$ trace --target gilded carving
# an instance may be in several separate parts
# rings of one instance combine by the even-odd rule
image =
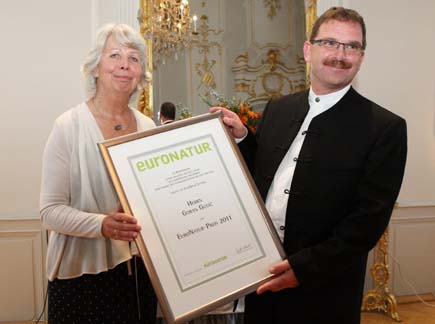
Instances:
[[[267,16],[268,17],[272,20],[277,15],[277,11],[281,9],[281,4],[280,0],[263,0],[264,6],[268,9]]]
[[[371,269],[371,274],[375,284],[375,289],[366,292],[363,299],[362,307],[361,311],[377,311],[386,314],[396,321],[401,322],[397,310],[397,303],[395,298],[388,288],[388,283],[390,276],[387,257],[388,253],[388,230],[386,230],[379,241],[375,249],[375,261]]]
[[[147,84],[147,86],[140,93],[137,107],[139,111],[143,113],[147,116],[151,118],[153,117],[153,95],[152,97],[153,90],[152,81]],[[138,14],[138,20],[140,24],[140,30],[142,36],[151,28],[151,24],[152,6],[151,0],[140,0],[140,8]],[[153,67],[152,44],[152,40],[149,38],[145,40],[147,48],[147,61],[146,68],[148,72],[152,75]]]
[[[216,89],[216,80],[213,69],[217,61],[209,58],[210,54],[213,49],[217,50],[220,57],[222,54],[222,46],[218,42],[212,41],[209,38],[211,34],[218,35],[223,31],[210,28],[208,22],[208,18],[206,15],[202,15],[199,30],[194,36],[188,45],[188,47],[198,49],[199,53],[202,54],[202,61],[195,64],[195,70],[200,78],[200,82],[196,89],[200,91],[204,88],[205,91],[204,96],[208,99],[210,96],[209,89]]]
[[[311,34],[312,29],[317,18],[317,1],[315,0],[305,0],[305,18],[306,24],[305,22],[306,30],[306,38],[309,39]],[[307,64],[306,73],[306,77],[307,87],[309,87],[310,83],[310,72],[311,68],[309,64]]]
[[[257,64],[250,64],[248,52],[240,55],[235,59],[235,64],[232,69],[235,74],[235,91],[247,95],[246,100],[253,104],[267,101],[274,97],[278,97],[285,94],[297,92],[306,88],[305,73],[305,63],[303,58],[296,57],[296,62],[290,68],[281,58],[281,49],[273,48],[268,50],[263,59]]]

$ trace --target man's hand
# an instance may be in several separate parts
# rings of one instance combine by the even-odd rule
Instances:
[[[246,136],[248,131],[246,127],[243,124],[237,114],[224,107],[211,107],[209,110],[210,113],[221,111],[223,112],[223,121],[225,125],[229,127],[234,138],[238,139],[242,138]]]
[[[276,292],[284,289],[297,287],[299,284],[298,280],[288,261],[285,260],[272,266],[269,270],[270,273],[276,275],[272,279],[259,287],[256,292],[259,294],[269,290],[273,292]]]

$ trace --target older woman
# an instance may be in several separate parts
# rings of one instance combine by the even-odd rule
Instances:
[[[154,127],[154,122],[129,106],[130,102],[139,88],[149,81],[145,70],[146,48],[142,37],[129,26],[121,24],[110,24],[103,27],[97,35],[95,48],[90,52],[83,66],[83,70],[90,99],[63,113],[55,122],[44,152],[40,206],[42,223],[50,232],[47,255],[48,295],[48,319],[50,323],[155,323],[156,298],[142,261],[132,256],[133,242],[141,228],[134,217],[122,212],[96,144],[103,140]]]

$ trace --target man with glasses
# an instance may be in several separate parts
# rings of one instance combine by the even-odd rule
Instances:
[[[272,266],[270,272],[276,276],[258,288],[257,293],[246,296],[245,323],[346,324],[360,323],[360,313],[368,251],[373,248],[386,228],[402,182],[407,152],[406,121],[360,95],[350,86],[363,61],[366,44],[366,31],[363,18],[353,10],[334,7],[325,12],[315,23],[310,40],[304,43],[304,57],[311,66],[311,86],[309,90],[270,101],[264,111],[262,120],[255,135],[249,134],[235,114],[215,106],[211,111],[224,110],[224,121],[240,141],[239,146],[248,164],[287,254],[287,260]]]

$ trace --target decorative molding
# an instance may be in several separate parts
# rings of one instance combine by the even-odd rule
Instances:
[[[6,212],[8,213],[2,212],[0,214],[0,221],[24,220],[32,220],[39,221],[40,217],[39,210],[34,210],[30,211],[24,211]]]
[[[296,63],[291,66],[286,64],[282,58],[281,50],[276,48],[271,48],[260,57],[260,62],[257,60],[251,63],[248,53],[245,53],[236,57],[232,70],[235,76],[235,91],[246,95],[244,99],[253,105],[266,102],[274,97],[278,97],[283,95],[300,91],[306,88],[305,71],[305,62],[303,58],[296,58]]]
[[[10,259],[3,259],[2,270],[7,272],[9,277],[2,275],[0,281],[5,280],[7,281],[6,285],[16,285],[14,293],[20,295],[20,300],[16,301],[10,298],[11,287],[4,289],[0,291],[0,312],[0,322],[5,321],[27,321],[37,319],[41,313],[44,307],[44,298],[46,293],[45,264],[46,239],[39,219],[0,219],[0,255],[10,255]],[[31,287],[25,285],[30,283]],[[22,300],[26,301],[25,306]],[[8,309],[2,309],[3,306]]]
[[[310,39],[311,33],[316,20],[317,20],[318,15],[317,14],[317,0],[305,0],[305,22],[306,40]],[[306,82],[307,88],[310,86],[311,80],[310,81],[311,73],[311,66],[308,62],[306,65]]]
[[[291,15],[291,10],[290,5],[288,5],[287,18],[286,20],[288,24],[287,23],[288,36],[285,42],[278,42],[280,43],[272,42],[266,42],[262,43],[256,39],[256,29],[255,27],[260,25],[256,20],[257,15],[256,6],[256,0],[249,0],[249,8],[247,12],[248,30],[248,35],[250,42],[247,47],[253,47],[258,49],[273,48],[277,48],[286,49],[290,48],[293,44],[294,40],[292,36],[292,19],[290,19]],[[280,30],[284,26],[279,26]]]
[[[403,217],[399,218],[395,217],[391,219],[391,224],[414,224],[431,223],[435,223],[435,214],[434,216],[420,217],[413,217],[411,216],[407,217]]]
[[[404,207],[400,207],[395,208],[392,215],[391,220],[391,224],[412,223],[420,223],[435,222],[435,206],[422,206]]]
[[[198,33],[193,35],[192,40],[186,45],[186,66],[188,81],[188,103],[191,112],[196,113],[196,109],[201,105],[202,99],[197,95],[200,93],[204,96],[208,97],[209,87],[221,90],[223,87],[223,75],[224,71],[223,60],[222,34],[224,30],[223,17],[223,0],[208,2],[202,1],[196,7],[192,2],[191,12],[197,14],[200,18],[199,20]],[[210,16],[216,17],[212,22]]]
[[[411,295],[405,296],[399,296],[396,298],[399,305],[400,304],[406,304],[418,302],[422,302],[420,301],[423,300],[427,302],[430,302],[435,301],[435,297],[433,293],[430,293],[428,294]]]
[[[7,217],[3,218],[0,218],[0,233],[10,232],[11,231],[24,230],[28,230],[32,231],[37,230],[42,230],[41,221],[39,218],[27,217],[25,217],[18,219],[14,217],[5,218]]]
[[[199,78],[199,83],[195,90],[198,92],[204,92],[205,97],[210,97],[209,88],[216,89],[217,85],[216,82],[216,78],[213,70],[215,69],[216,60],[210,57],[212,50],[216,50],[221,62],[222,52],[222,46],[219,42],[210,40],[208,36],[212,35],[217,36],[223,32],[223,30],[218,30],[210,28],[207,15],[202,15],[198,33],[187,46],[193,49],[197,49],[198,53],[202,55],[202,61],[194,64],[195,71]]]
[[[390,234],[389,265],[391,269],[392,277],[390,288],[394,291],[397,296],[407,296],[415,293],[422,294],[432,292],[435,282],[435,276],[432,270],[435,265],[433,249],[431,248],[435,243],[435,237],[432,235],[435,228],[435,207],[408,207],[406,208],[395,208],[392,219],[390,223]],[[408,287],[410,283],[414,288]]]
[[[399,206],[400,208],[415,207],[435,207],[435,201],[402,201],[404,202],[399,202]]]
[[[154,113],[153,108],[153,81],[151,80],[140,93],[138,100],[137,109],[148,117],[153,118]],[[151,23],[152,10],[152,5],[151,0],[140,0],[139,8],[137,11],[138,18],[141,22],[139,28],[141,35],[144,35]],[[153,65],[152,42],[152,38],[146,38],[145,41],[147,48],[147,58],[146,69],[152,76],[153,72]]]
[[[269,18],[272,20],[276,15],[278,10],[279,11],[281,8],[281,1],[279,0],[263,0],[264,7],[268,9],[267,16]]]

